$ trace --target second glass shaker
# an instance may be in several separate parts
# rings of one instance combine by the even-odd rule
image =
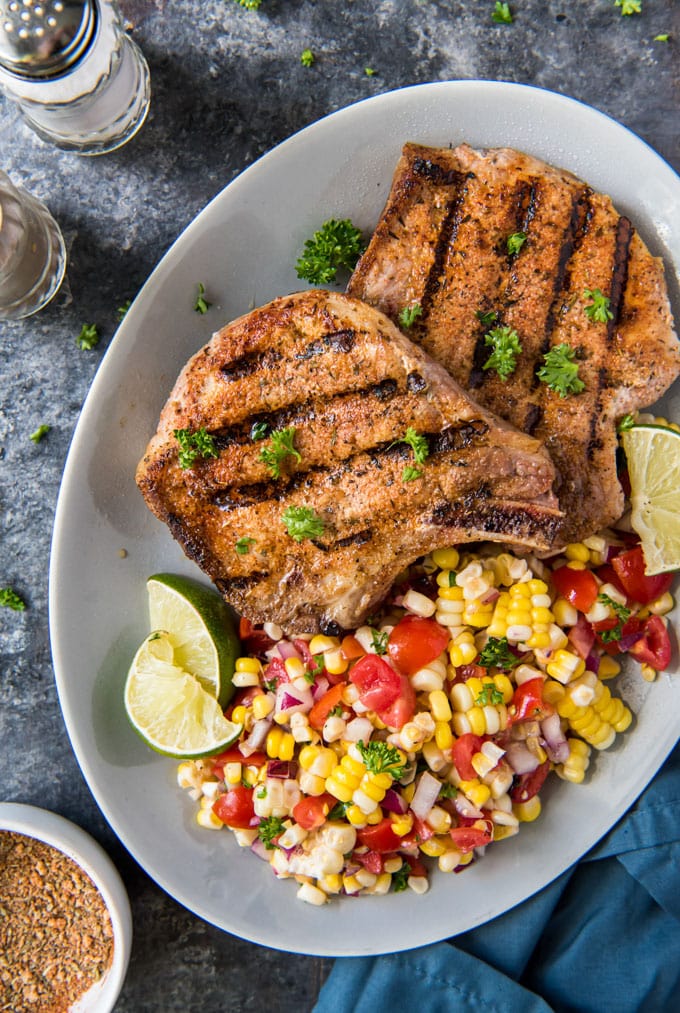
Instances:
[[[125,32],[115,5],[108,0],[0,0],[0,90],[17,103],[24,118],[40,137],[62,148],[91,155],[112,151],[127,142],[142,125],[148,110],[150,90],[148,66],[138,47]]]

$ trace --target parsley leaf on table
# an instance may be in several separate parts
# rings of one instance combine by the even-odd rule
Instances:
[[[76,340],[81,350],[92,350],[98,343],[100,339],[98,328],[96,324],[84,324],[78,337]]]

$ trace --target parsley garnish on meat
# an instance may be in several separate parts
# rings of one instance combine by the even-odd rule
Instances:
[[[338,269],[343,268],[352,271],[364,249],[364,245],[361,232],[349,219],[338,220],[330,219],[304,244],[303,252],[296,264],[297,277],[318,285],[333,283],[336,279]]]
[[[402,442],[407,444],[412,448],[414,460],[416,465],[422,464],[429,455],[429,445],[426,437],[421,435],[412,427],[408,427],[403,438],[396,442]],[[412,481],[422,476],[422,469],[409,464],[404,469],[402,473],[402,481],[407,482]]]
[[[306,539],[312,539],[320,537],[323,533],[325,526],[323,519],[318,515],[314,509],[306,506],[295,507],[290,505],[282,514],[282,520],[289,534],[295,541],[300,542]]]
[[[357,747],[369,772],[377,774],[382,773],[389,773],[395,781],[403,776],[405,766],[403,756],[397,748],[383,741],[371,741],[366,745],[361,741],[357,742]]]
[[[404,307],[399,314],[398,319],[400,326],[407,330],[411,328],[418,317],[422,316],[422,308],[419,303],[415,303],[410,306]]]
[[[635,417],[631,414],[627,414],[622,417],[617,426],[617,432],[622,433],[627,431],[631,429],[635,424]]]
[[[280,817],[271,816],[262,818],[257,828],[258,837],[263,841],[267,850],[272,850],[277,846],[274,839],[282,834],[285,829],[283,821]]]
[[[37,444],[42,440],[45,435],[50,431],[51,427],[46,424],[41,424],[29,437],[30,440]]]
[[[581,393],[585,386],[584,382],[578,377],[578,363],[574,362],[575,352],[568,344],[563,343],[552,348],[544,356],[544,364],[537,372],[538,379],[563,398],[571,394]]]
[[[194,309],[197,313],[203,314],[207,313],[212,304],[205,299],[205,288],[203,284],[199,282],[198,285],[198,293]]]
[[[315,61],[315,57],[313,51],[309,48],[305,48],[301,54],[300,59],[301,64],[306,67],[311,67]]]
[[[250,432],[250,436],[253,441],[259,441],[266,438],[269,426],[265,421],[258,421],[252,424]]]
[[[251,537],[243,536],[236,541],[235,546],[235,550],[239,555],[244,555],[249,553],[251,545],[256,543],[255,539]]]
[[[491,16],[494,22],[502,24],[509,24],[513,23],[513,17],[508,2],[500,2],[500,0],[496,0],[495,6]]]
[[[617,623],[615,627],[609,630],[602,630],[599,635],[602,643],[606,643],[620,640],[623,630],[623,626],[629,618],[631,614],[631,610],[621,603],[613,599],[605,593],[600,593],[597,600],[603,603],[613,611],[617,619]]]
[[[92,350],[98,343],[100,339],[98,328],[96,324],[84,324],[77,339],[77,344],[81,350]]]
[[[26,609],[26,605],[22,598],[10,587],[0,588],[0,606],[7,607],[15,611],[23,611]]]
[[[591,321],[605,323],[613,318],[613,314],[610,308],[610,299],[604,295],[598,287],[594,289],[584,289],[583,293],[583,297],[593,300],[590,304],[584,307],[585,312]]]
[[[510,650],[508,641],[506,637],[497,638],[490,636],[477,660],[477,664],[485,668],[496,667],[502,670],[507,670],[521,663],[521,660]]]
[[[486,311],[478,310],[475,313],[477,318],[485,328],[489,327],[497,320],[498,314],[495,310]]]
[[[527,240],[527,235],[523,232],[517,232],[519,233],[514,233],[508,237],[506,244],[508,254],[513,255],[517,254]]]
[[[641,0],[615,0],[615,6],[620,7],[622,16],[627,16],[641,13]]]
[[[281,430],[276,430],[271,433],[271,446],[260,449],[260,459],[264,462],[273,478],[280,478],[280,469],[282,461],[289,455],[294,456],[299,463],[301,456],[293,444],[296,431],[295,427],[289,427]]]
[[[177,429],[172,432],[178,442],[180,448],[178,458],[180,468],[184,470],[191,467],[197,457],[208,458],[217,458],[219,455],[213,438],[203,426],[194,432],[189,429]]]
[[[522,350],[522,346],[516,331],[508,326],[499,326],[484,334],[485,344],[493,349],[491,354],[483,366],[483,370],[494,369],[497,373],[501,380],[505,381],[515,370],[518,357]]]

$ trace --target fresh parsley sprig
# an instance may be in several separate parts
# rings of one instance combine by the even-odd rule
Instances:
[[[357,746],[368,771],[372,773],[388,773],[396,781],[403,776],[405,765],[403,754],[395,747],[389,745],[386,741],[374,740],[365,745],[363,741],[358,741]]]
[[[294,445],[296,430],[294,426],[279,430],[274,430],[270,435],[271,445],[260,450],[260,458],[265,464],[273,478],[278,479],[281,474],[281,465],[286,456],[294,456],[299,463],[301,455]]]
[[[81,350],[92,350],[99,343],[100,337],[97,324],[83,324],[80,334],[76,340],[78,345]]]
[[[423,470],[416,465],[423,464],[429,455],[429,445],[426,437],[417,433],[416,429],[409,426],[407,429],[403,438],[396,442],[405,443],[412,448],[415,465],[409,465],[405,467],[402,473],[402,481],[409,482],[421,477]]]
[[[306,539],[312,539],[320,537],[324,533],[325,525],[323,520],[313,508],[305,506],[288,506],[282,515],[282,520],[290,537],[296,541],[301,542]]]
[[[526,233],[522,232],[512,233],[507,239],[506,244],[508,254],[512,256],[517,254],[521,249],[527,239]]]
[[[481,691],[479,695],[475,700],[475,705],[482,707],[490,705],[498,705],[502,704],[504,700],[503,694],[493,683],[484,683]]]
[[[304,244],[303,252],[296,264],[297,277],[316,285],[325,285],[336,281],[338,270],[342,268],[352,271],[364,250],[364,245],[361,232],[349,219],[329,219]]]
[[[371,628],[371,646],[374,652],[379,655],[384,655],[387,651],[387,644],[389,635],[387,631],[381,631],[375,628]]]
[[[506,325],[493,328],[484,335],[485,344],[493,350],[491,354],[483,366],[484,370],[492,369],[496,371],[501,380],[504,381],[516,370],[517,360],[522,351],[522,347],[517,331]]]
[[[277,846],[274,840],[281,835],[285,829],[282,817],[272,816],[261,818],[257,831],[258,837],[264,843],[267,850],[274,850]]]
[[[513,24],[513,16],[508,3],[500,0],[496,0],[495,6],[491,16],[493,21],[500,24]]]
[[[544,365],[539,368],[536,374],[538,379],[563,398],[571,394],[581,393],[585,386],[585,382],[578,377],[579,364],[574,361],[575,353],[569,344],[563,343],[550,349],[544,356]]]
[[[217,458],[219,454],[213,438],[203,426],[194,432],[189,429],[176,429],[172,432],[179,444],[178,462],[181,469],[185,470],[193,465],[194,461],[199,457],[206,458]]]
[[[603,644],[620,640],[623,632],[623,627],[631,615],[631,610],[621,603],[613,599],[605,593],[600,593],[597,600],[604,604],[612,610],[617,620],[616,626],[609,630],[602,630],[599,635]]]
[[[508,641],[506,637],[489,637],[477,660],[477,664],[485,668],[496,667],[505,671],[512,668],[521,663],[521,659],[519,658],[510,650]]]
[[[622,16],[629,16],[635,14],[640,14],[642,5],[641,0],[615,0],[615,6],[620,7]]]
[[[199,282],[198,285],[198,292],[194,308],[194,310],[202,315],[207,313],[212,304],[205,299],[205,288],[203,284]]]
[[[498,315],[497,311],[491,310],[488,311],[476,310],[475,315],[484,328],[488,328],[497,321]]]
[[[235,550],[239,555],[244,555],[249,553],[251,545],[256,544],[256,539],[246,536],[242,536],[235,542]]]
[[[583,290],[583,297],[593,301],[583,308],[590,321],[606,323],[613,318],[613,313],[610,308],[610,299],[604,295],[599,288]]]
[[[302,52],[300,56],[300,63],[305,67],[310,67],[314,64],[315,60],[315,56],[313,52],[310,48],[305,48]]]
[[[36,444],[40,442],[49,432],[51,428],[48,424],[41,424],[34,432],[30,434],[29,439]]]
[[[418,302],[411,305],[404,307],[399,314],[398,319],[400,326],[406,330],[410,329],[418,318],[422,315],[422,307]]]
[[[26,604],[22,598],[10,587],[5,587],[0,589],[0,606],[7,607],[15,611],[24,611],[26,608]]]

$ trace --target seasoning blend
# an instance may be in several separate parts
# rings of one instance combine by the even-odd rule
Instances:
[[[47,209],[36,197],[21,188],[14,186],[7,175],[0,169],[0,319],[19,319],[35,313],[49,302],[59,289],[66,268],[66,253],[63,239],[59,228]]]
[[[125,32],[115,5],[109,0],[0,0],[0,90],[17,103],[24,119],[40,137],[64,149],[87,155],[107,153],[123,145],[139,130],[147,115],[150,93],[149,70],[142,53]]]

